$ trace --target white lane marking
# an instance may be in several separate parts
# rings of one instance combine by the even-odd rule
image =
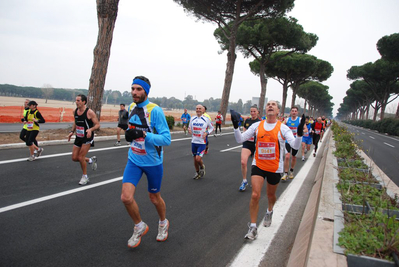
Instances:
[[[45,158],[50,158],[64,156],[70,155],[73,153],[71,152],[67,152],[63,153],[59,153],[57,154],[45,155],[41,156],[35,160],[39,160]],[[122,148],[129,147],[126,145],[123,146],[111,147],[89,150],[88,154],[89,153],[93,153],[93,152],[110,150]],[[16,159],[10,160],[0,161],[0,164],[14,163],[17,162],[27,161],[27,158],[19,158],[21,159]]]
[[[250,241],[244,244],[235,257],[230,267],[253,266],[259,266],[259,265],[271,244],[272,241],[278,232],[281,226],[283,221],[288,213],[288,211],[296,197],[313,164],[315,159],[313,156],[309,156],[306,160],[306,162],[299,172],[291,182],[287,188],[277,200],[273,209],[273,219],[271,227],[263,227],[263,219],[258,225],[258,237],[254,241]]]
[[[90,189],[108,184],[122,180],[123,176],[119,177],[108,180],[94,184],[87,185],[85,186],[70,190],[54,194],[48,196],[42,197],[27,201],[8,206],[1,208],[0,209],[0,213],[1,213],[16,209],[31,205],[49,200],[67,195],[68,195]]]
[[[368,136],[372,139],[376,139],[372,136]]]
[[[232,150],[237,148],[241,148],[242,146],[243,145],[238,145],[240,146],[233,147],[226,149],[220,151],[220,152],[224,152]]]
[[[384,142],[384,144],[393,148],[396,147],[388,143]]]

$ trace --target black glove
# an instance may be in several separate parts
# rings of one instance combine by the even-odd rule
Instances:
[[[132,129],[128,129],[125,133],[125,138],[127,142],[131,142],[136,139],[143,137],[144,135],[142,130]]]
[[[241,116],[239,113],[234,111],[235,110],[230,110],[231,118],[233,125],[233,126],[236,130],[238,128],[238,124],[240,120]]]
[[[301,118],[301,120],[299,126],[297,128],[297,133],[298,137],[302,137],[303,135],[303,131],[305,123],[305,115],[303,114]]]

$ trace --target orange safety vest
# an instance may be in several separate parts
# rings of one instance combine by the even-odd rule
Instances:
[[[277,121],[276,125],[273,130],[269,131],[264,130],[264,126],[265,120],[262,120],[259,125],[257,130],[255,160],[256,166],[262,170],[274,173],[278,170],[283,161],[280,155],[280,145],[278,136],[281,129],[281,121]],[[282,135],[280,136],[284,139]]]

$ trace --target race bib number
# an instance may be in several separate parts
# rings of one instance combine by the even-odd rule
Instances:
[[[29,130],[33,129],[34,122],[32,121],[28,121],[27,124],[27,129],[31,129]]]
[[[297,128],[295,127],[289,127],[291,130],[295,138],[297,135]]]
[[[84,138],[85,134],[84,129],[84,127],[80,126],[76,126],[76,137],[80,138]]]
[[[315,130],[316,135],[317,134],[320,134],[321,131],[319,130]]]
[[[258,158],[261,160],[274,160],[276,157],[276,144],[273,142],[258,142]]]
[[[131,144],[131,149],[134,154],[139,155],[147,155],[145,147],[145,139],[143,138],[139,138],[137,139],[132,141]]]

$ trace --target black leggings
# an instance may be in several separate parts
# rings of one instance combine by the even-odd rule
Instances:
[[[217,129],[219,128],[221,134],[221,124],[216,124],[216,129],[215,127],[216,131],[215,129],[215,134],[217,134]]]
[[[314,151],[317,152],[318,144],[320,139],[320,135],[318,134],[313,134],[313,139]]]
[[[27,132],[27,130],[23,128],[20,133],[20,139],[26,143],[27,138],[26,138],[28,130]],[[37,143],[36,138],[33,142],[38,148],[38,143]]]
[[[39,131],[37,130],[33,130],[31,131],[27,131],[26,140],[26,144],[27,146],[31,146],[34,143],[37,147],[37,143],[36,138],[39,133]]]

